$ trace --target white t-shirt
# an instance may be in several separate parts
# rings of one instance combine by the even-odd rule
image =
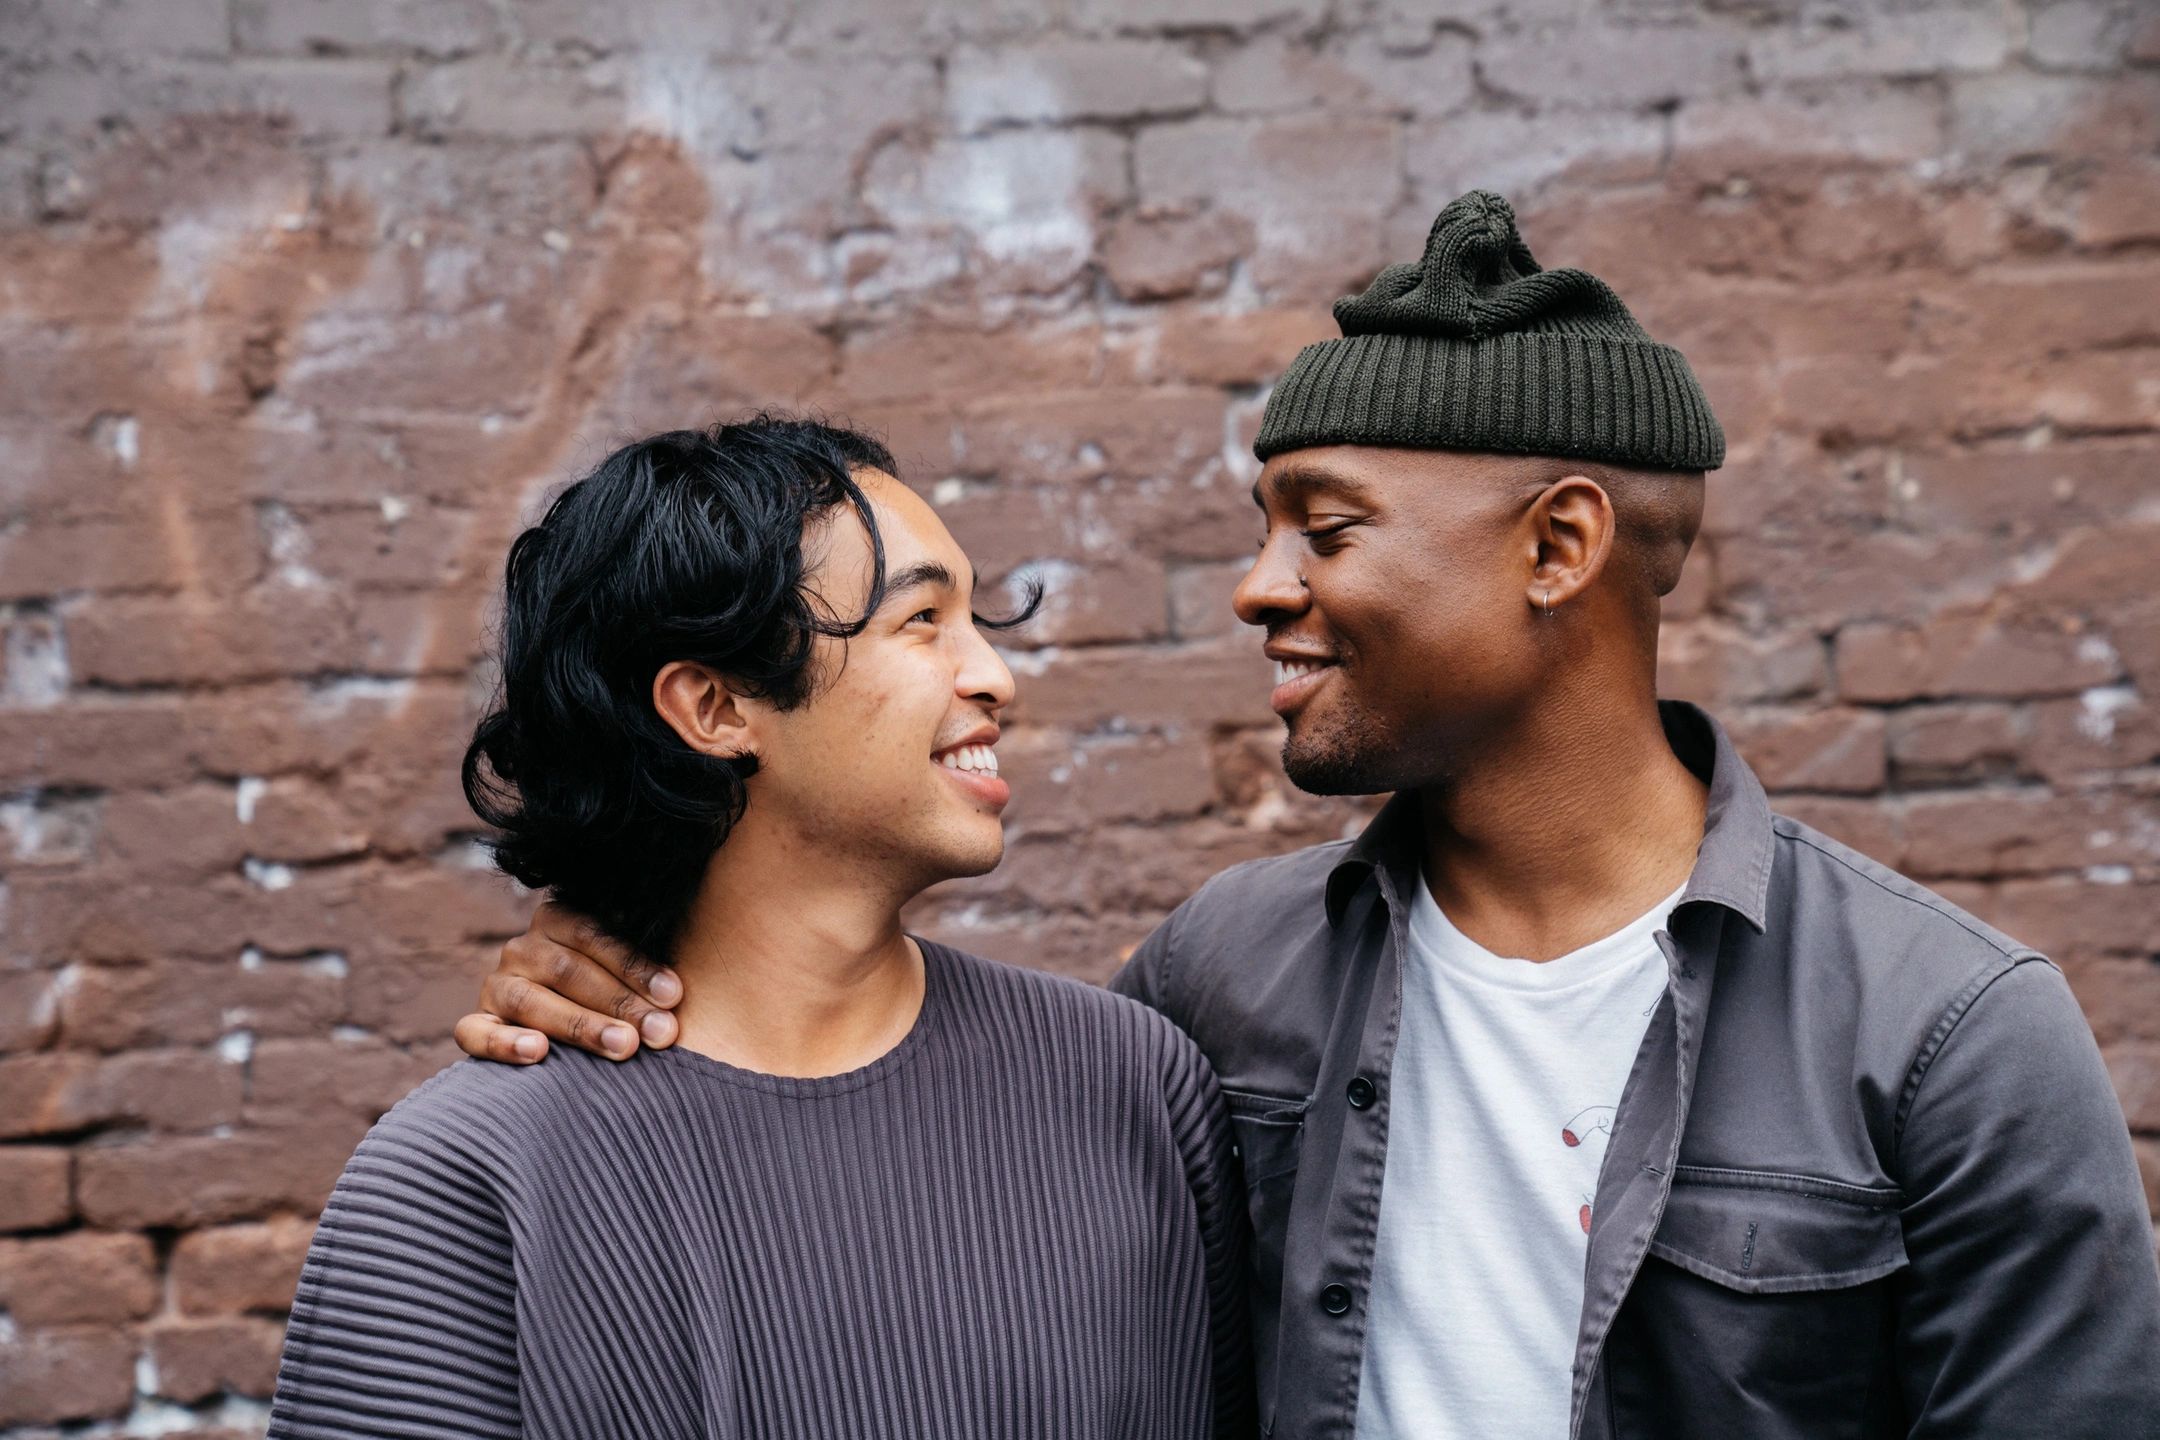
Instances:
[[[1497,957],[1460,932],[1420,884],[1409,917],[1400,1029],[1392,1068],[1389,1135],[1355,1432],[1359,1440],[1556,1440],[1566,1434],[1590,1214],[1614,1111],[1668,974],[1655,940],[1681,895],[1679,890],[1625,929],[1555,960],[1537,962]]]

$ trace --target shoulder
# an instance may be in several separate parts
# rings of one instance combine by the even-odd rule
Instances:
[[[1323,925],[1329,880],[1350,850],[1349,841],[1335,841],[1238,863],[1216,874],[1171,914],[1160,930],[1164,965],[1182,972],[1215,956],[1279,948],[1289,935]]]
[[[1208,880],[1180,910],[1213,921],[1243,919],[1264,927],[1289,916],[1307,913],[1324,898],[1329,878],[1351,849],[1350,841],[1340,840],[1302,848],[1282,855],[1257,858],[1231,866]]]
[[[963,1010],[989,1022],[1007,1036],[1045,1045],[1081,1042],[1102,1053],[1127,1058],[1135,1065],[1161,1066],[1202,1074],[1208,1070],[1197,1046],[1167,1017],[1137,1000],[1067,976],[1020,967],[939,945],[938,950],[955,1003]]]
[[[618,1098],[635,1091],[648,1068],[637,1059],[616,1064],[558,1045],[539,1065],[513,1066],[469,1058],[453,1062],[411,1091],[376,1122],[356,1152],[347,1175],[394,1161],[402,1165],[420,1164],[437,1171],[502,1174],[578,1116],[615,1109]]]
[[[1855,949],[1863,963],[1916,965],[1940,968],[1946,977],[1980,967],[2007,968],[2039,954],[1926,887],[1801,822],[1781,815],[1772,817],[1781,862],[1788,872],[1786,887],[1795,914],[1836,917],[1834,925],[1870,942]]]
[[[1771,927],[1783,936],[1790,964],[1835,981],[1862,1033],[1880,1032],[1902,1052],[1915,1045],[1923,1056],[1941,1042],[1982,995],[2014,971],[2030,972],[2005,992],[2038,1001],[2051,990],[2068,991],[2056,969],[2040,954],[1928,888],[1800,822],[1780,815],[1774,818],[1780,881],[1773,889]]]

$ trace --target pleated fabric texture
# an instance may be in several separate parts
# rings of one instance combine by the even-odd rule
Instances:
[[[328,1204],[299,1281],[268,1432],[278,1440],[331,1437],[993,1437],[1015,1440],[1139,1440],[1248,1435],[1254,1429],[1242,1202],[1223,1103],[1199,1051],[1163,1017],[1119,996],[923,942],[928,980],[921,1019],[900,1046],[858,1072],[814,1081],[758,1075],[683,1051],[649,1052],[619,1065],[560,1048],[530,1070],[464,1060],[429,1080],[381,1120],[357,1150]]]

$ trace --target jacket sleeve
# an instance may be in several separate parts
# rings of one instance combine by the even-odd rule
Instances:
[[[1228,1111],[1213,1074],[1198,1049],[1180,1035],[1170,1067],[1165,1099],[1197,1216],[1207,1286],[1214,1423],[1212,1434],[1218,1440],[1249,1440],[1257,1429],[1257,1400],[1249,1306],[1248,1227],[1241,1169],[1235,1157]]]
[[[1108,983],[1108,988],[1177,1019],[1169,995],[1169,981],[1173,966],[1173,940],[1185,911],[1193,902],[1189,900],[1159,924],[1141,943],[1126,962]]]
[[[1898,1150],[1909,1266],[1901,1275],[1898,1355],[1911,1437],[2042,1436],[2055,1440],[2122,1435],[2160,1419],[2160,1282],[2152,1230],[2124,1118],[2084,1017],[2059,970],[2033,957],[1992,978],[1965,1006],[1945,1014],[1906,1087],[1910,1098]]]
[[[327,1205],[305,1261],[293,1306],[268,1427],[268,1440],[319,1440],[323,1437],[466,1437],[513,1440],[521,1433],[515,1284],[510,1233],[493,1182],[458,1136],[436,1124],[425,1086],[378,1123],[350,1161]]]

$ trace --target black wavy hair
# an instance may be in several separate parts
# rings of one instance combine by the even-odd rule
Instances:
[[[498,832],[491,844],[500,869],[578,912],[649,959],[666,961],[711,859],[743,812],[755,758],[719,758],[693,750],[656,711],[650,695],[654,677],[669,661],[696,661],[725,676],[737,690],[789,710],[812,698],[815,640],[858,636],[886,593],[883,540],[855,471],[895,471],[893,456],[873,438],[819,421],[761,413],[740,422],[659,434],[622,447],[561,493],[509,549],[500,642],[501,689],[465,752],[461,781],[472,809]],[[843,506],[852,508],[869,532],[873,554],[872,588],[860,616],[835,617],[804,587],[804,533]],[[1018,616],[989,626],[1017,624],[1036,608],[1032,594]]]

